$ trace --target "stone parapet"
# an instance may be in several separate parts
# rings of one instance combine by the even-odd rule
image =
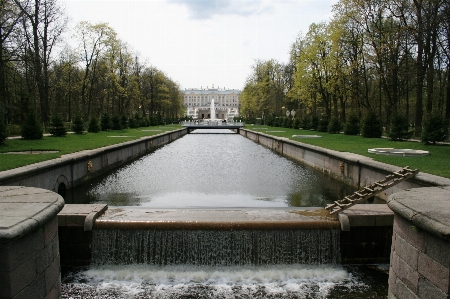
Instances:
[[[391,253],[391,262],[389,276],[389,298],[395,299],[406,298],[449,298],[450,290],[450,188],[431,187],[411,189],[391,195],[388,200],[388,206],[395,212]]]
[[[0,299],[13,298],[59,298],[61,294],[60,289],[60,268],[57,213],[61,210],[64,204],[62,197],[55,193],[47,190],[25,187],[0,187]]]

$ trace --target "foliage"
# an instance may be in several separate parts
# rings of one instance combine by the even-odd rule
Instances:
[[[291,126],[295,129],[300,129],[302,125],[302,122],[300,118],[294,118],[293,125]]]
[[[42,139],[43,135],[43,131],[42,127],[38,121],[34,109],[30,108],[29,110],[28,108],[28,113],[24,122],[22,126],[22,130],[21,132],[22,138],[29,140],[35,140]]]
[[[48,130],[50,134],[56,137],[59,137],[66,136],[67,132],[66,128],[65,128],[63,120],[61,116],[58,113],[54,113],[56,114],[53,114],[50,121],[50,125],[49,130]]]
[[[329,120],[325,118],[321,118],[318,123],[318,125],[316,130],[319,132],[327,132],[328,128]]]
[[[2,117],[0,115],[0,144],[3,144],[5,141],[7,137],[7,135],[6,126],[4,121]]]
[[[132,118],[129,118],[128,123],[130,128],[138,128],[139,126],[136,121],[134,117],[130,117]]]
[[[88,126],[88,132],[95,133],[101,132],[100,131],[100,125],[97,117],[93,116],[90,119]]]
[[[111,119],[111,125],[113,126],[111,126],[113,130],[121,130],[122,128],[122,123],[121,118],[117,115],[113,115]]]
[[[124,129],[128,128],[128,118],[124,115],[122,115],[121,118],[121,127]]]
[[[382,125],[380,120],[376,113],[372,110],[369,110],[366,115],[363,121],[362,132],[362,136],[368,138],[381,138],[382,134]]]
[[[360,121],[357,115],[355,114],[350,114],[344,126],[344,134],[347,135],[356,135],[360,134]]]
[[[405,140],[411,138],[413,132],[409,132],[409,125],[408,120],[405,116],[398,113],[392,117],[388,135],[388,138],[392,140]]]
[[[327,132],[331,134],[339,134],[342,128],[342,126],[338,118],[333,117],[330,121],[327,128]]]
[[[319,121],[320,121],[318,116],[312,116],[311,118],[310,125],[310,129],[315,130],[319,127]]]
[[[101,121],[100,126],[102,131],[107,131],[111,129],[112,127],[112,123],[110,115],[107,113],[103,113],[101,117]]]
[[[83,119],[80,113],[78,113],[74,118],[72,124],[72,129],[75,134],[83,134],[85,127],[84,129],[84,124]]]
[[[447,141],[449,137],[449,122],[444,119],[441,114],[437,113],[428,115],[425,119],[422,130],[422,142],[426,143],[426,144]]]

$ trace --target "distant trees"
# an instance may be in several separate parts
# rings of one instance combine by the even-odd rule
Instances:
[[[156,125],[165,120],[170,121],[180,117],[182,105],[182,92],[179,85],[155,67],[146,65],[137,54],[130,50],[129,46],[118,38],[115,30],[105,23],[93,24],[83,21],[76,26],[74,35],[78,45],[73,49],[65,45],[62,34],[66,29],[66,17],[57,0],[0,0],[0,102],[0,128],[4,134],[8,124],[22,124],[26,120],[29,109],[35,109],[37,122],[47,127],[51,122],[50,116],[58,113],[64,121],[72,121],[77,114],[85,120],[89,120],[93,117],[99,119],[104,114],[120,116],[125,119],[125,123],[137,113],[144,119],[152,119]]]
[[[334,118],[343,124],[348,124],[348,114],[363,119],[366,115],[375,113],[386,133],[392,133],[393,138],[402,139],[413,131],[416,136],[421,136],[424,116],[439,114],[445,119],[450,120],[450,2],[442,0],[382,0],[378,1],[340,0],[333,8],[333,16],[330,22],[311,24],[307,33],[299,35],[291,46],[290,61],[285,65],[272,60],[255,62],[252,75],[248,79],[242,93],[242,113],[248,117],[266,117],[270,114],[270,119],[284,117],[282,108],[295,109],[295,118],[318,117],[321,121],[321,129]],[[408,127],[399,128],[399,121]],[[393,123],[396,127],[391,130]]]

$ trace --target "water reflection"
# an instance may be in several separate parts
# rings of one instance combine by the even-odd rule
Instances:
[[[210,134],[224,132],[220,130],[201,130],[198,134],[189,134],[130,164],[73,191],[71,196],[65,199],[69,203],[106,203],[113,206],[137,205],[157,208],[170,207],[290,207],[323,206],[352,192],[352,188],[311,169],[282,157],[267,149],[237,134]]]

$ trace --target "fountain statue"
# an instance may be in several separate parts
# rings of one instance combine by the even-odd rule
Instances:
[[[212,99],[211,101],[210,112],[210,116],[211,114],[210,118],[211,120],[215,120],[216,113],[215,112],[215,108],[214,99]]]

